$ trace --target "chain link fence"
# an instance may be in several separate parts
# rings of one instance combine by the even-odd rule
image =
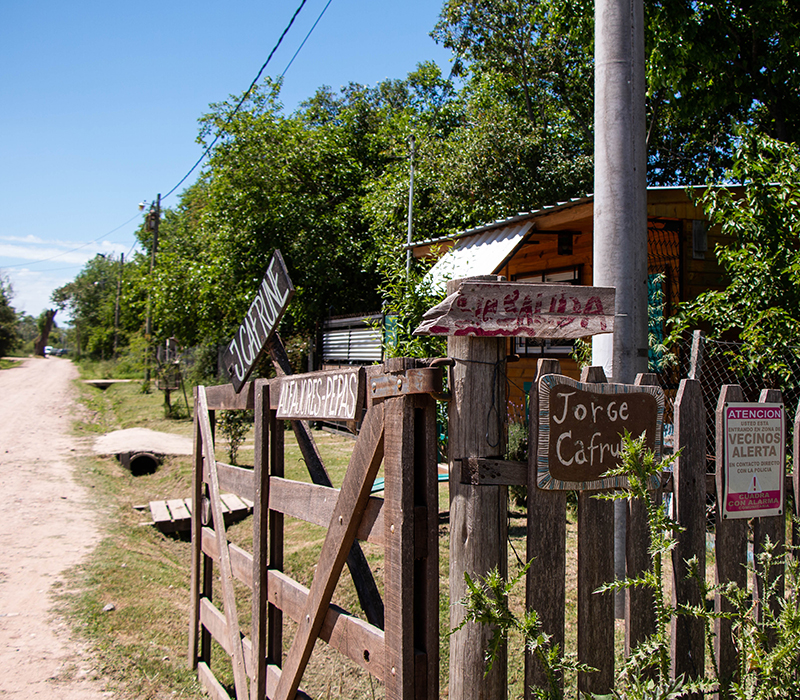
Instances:
[[[745,402],[757,402],[762,390],[766,388],[781,388],[786,409],[788,445],[791,441],[794,415],[800,399],[800,348],[785,352],[784,360],[789,370],[790,380],[779,387],[773,387],[764,374],[741,369],[744,363],[740,362],[743,345],[738,342],[716,340],[705,337],[700,331],[696,331],[673,349],[677,360],[674,364],[658,372],[659,382],[665,393],[665,426],[664,443],[668,448],[672,445],[673,417],[674,405],[681,378],[691,377],[701,382],[706,412],[706,440],[707,472],[715,472],[716,458],[715,426],[717,405],[722,385],[737,384],[742,388]]]

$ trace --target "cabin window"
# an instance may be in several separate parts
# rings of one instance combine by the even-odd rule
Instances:
[[[545,339],[521,337],[514,337],[514,353],[520,355],[537,355],[545,357],[552,356],[566,356],[572,352],[574,340],[568,339]],[[526,273],[515,277],[515,281],[530,283],[570,284],[580,285],[581,271],[580,266],[573,266],[569,268],[555,271],[538,273]]]

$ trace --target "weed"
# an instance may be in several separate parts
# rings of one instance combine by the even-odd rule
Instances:
[[[508,583],[495,568],[479,581],[475,581],[465,572],[467,593],[460,602],[466,609],[466,615],[460,624],[449,633],[452,634],[462,628],[469,622],[476,622],[492,627],[492,637],[486,655],[487,665],[486,674],[490,672],[500,650],[506,644],[510,632],[514,631],[522,635],[526,647],[540,662],[547,680],[547,687],[533,689],[534,696],[543,700],[564,700],[563,683],[566,674],[571,673],[596,671],[592,667],[579,663],[574,655],[564,655],[558,645],[551,642],[551,636],[543,632],[536,611],[527,611],[521,616],[514,613],[509,606],[509,598],[512,591],[524,578],[530,566],[530,562]]]

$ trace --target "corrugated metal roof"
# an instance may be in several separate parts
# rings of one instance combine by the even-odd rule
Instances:
[[[496,228],[488,228],[474,235],[457,239],[453,247],[430,269],[425,278],[436,291],[443,291],[447,281],[461,277],[492,274],[499,270],[533,226],[533,218],[512,223],[504,227]]]
[[[488,223],[475,228],[444,236],[414,242],[406,246],[406,249],[414,249],[418,247],[444,243],[450,241],[455,241],[461,238],[470,237],[486,231],[492,231],[514,224],[521,224],[546,214],[552,214],[555,210],[566,209],[593,201],[593,195],[580,196],[554,205],[549,205],[533,211],[520,213],[514,216]]]

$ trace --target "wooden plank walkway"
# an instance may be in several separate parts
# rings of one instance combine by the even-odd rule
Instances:
[[[136,510],[145,510],[149,508],[152,519],[152,524],[165,533],[188,531],[191,524],[192,498],[172,499],[156,501],[151,501],[148,506],[136,506]],[[252,513],[253,502],[247,499],[238,497],[234,494],[221,494],[223,514],[226,526],[243,519]]]

